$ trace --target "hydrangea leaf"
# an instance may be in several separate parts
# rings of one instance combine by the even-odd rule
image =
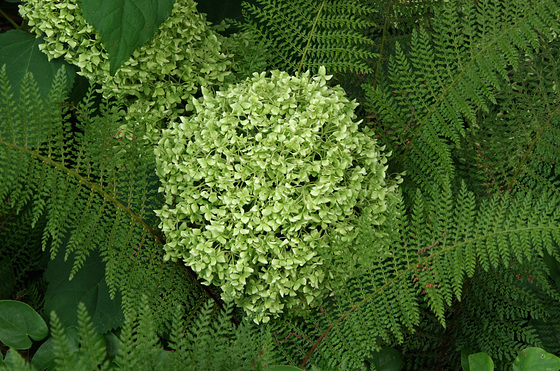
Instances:
[[[175,0],[170,16],[160,25],[148,41],[134,50],[122,66],[111,73],[112,58],[109,54],[98,30],[85,20],[81,4],[86,7],[100,2],[91,0],[84,3],[79,0],[27,0],[19,8],[20,14],[26,20],[31,32],[43,37],[44,42],[38,47],[52,59],[63,57],[69,63],[78,67],[81,75],[98,84],[105,98],[117,98],[127,103],[127,124],[120,128],[125,134],[134,125],[144,123],[149,132],[148,137],[154,141],[159,139],[158,131],[150,131],[177,119],[185,110],[184,102],[193,102],[190,98],[198,92],[201,87],[221,84],[231,74],[229,56],[221,52],[220,42],[214,31],[210,28],[204,14],[197,13],[195,0]],[[162,6],[168,2],[163,1],[157,5]],[[91,7],[97,11],[97,5]]]
[[[40,51],[38,45],[43,42],[42,38],[37,38],[33,35],[20,30],[11,30],[0,35],[0,67],[6,64],[6,73],[10,77],[14,94],[19,94],[20,89],[19,87],[26,73],[32,73],[40,91],[44,94],[48,94],[51,88],[54,77],[59,69],[64,65],[67,75],[67,81],[69,91],[73,85],[75,77],[75,67],[69,65],[61,60],[53,60],[49,61],[48,57]]]
[[[79,5],[87,22],[96,29],[108,53],[110,62],[110,71],[113,75],[121,65],[128,60],[134,51],[148,41],[158,29],[161,24],[169,17],[175,0],[82,0]]]

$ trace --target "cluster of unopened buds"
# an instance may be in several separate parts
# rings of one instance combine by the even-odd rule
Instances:
[[[527,275],[527,280],[528,282],[532,282],[537,278],[533,276],[532,276],[528,270],[524,270],[524,272],[522,273],[518,273],[515,275],[516,279],[520,281],[524,278],[525,274]],[[510,263],[510,269],[514,270],[513,264],[514,263]]]
[[[429,283],[424,287],[428,288],[432,288],[436,289],[439,285],[440,284],[435,284]],[[425,288],[422,292],[422,294],[425,294],[426,292]]]
[[[418,264],[416,265],[417,273],[414,274],[415,278],[414,277],[413,282],[414,286],[417,286],[420,279],[418,275],[418,273],[429,270],[431,269],[430,264],[431,266],[432,262],[425,262],[427,263]],[[427,283],[425,286],[425,288],[436,288],[440,285],[439,284]],[[435,279],[435,273],[433,273],[431,277]],[[422,295],[426,293],[425,289],[422,291]]]
[[[527,274],[527,281],[532,283],[536,278],[537,277],[532,276],[529,271],[526,270],[523,272]],[[515,277],[520,281],[522,280],[522,273],[517,273]]]

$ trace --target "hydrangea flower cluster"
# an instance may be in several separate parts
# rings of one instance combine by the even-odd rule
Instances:
[[[354,110],[357,104],[347,98],[342,88],[329,86],[325,69],[321,68],[318,75],[310,76],[309,72],[294,76],[278,71],[256,74],[242,82],[214,93],[202,88],[203,98],[193,100],[194,114],[175,123],[163,133],[156,150],[157,168],[166,200],[164,207],[156,212],[160,217],[167,240],[165,247],[166,259],[181,260],[193,269],[205,283],[221,286],[223,300],[234,301],[257,322],[263,322],[287,308],[312,305],[330,292],[334,269],[345,269],[325,264],[324,252],[334,255],[351,254],[357,235],[357,220],[365,214],[372,227],[383,222],[387,193],[393,190],[385,182],[386,160],[370,131],[360,131]],[[335,239],[343,244],[334,244]]]
[[[210,29],[204,15],[197,12],[196,3],[192,0],[176,0],[170,17],[162,23],[152,39],[135,51],[131,57],[115,74],[111,76],[108,55],[93,27],[87,24],[78,5],[78,0],[28,0],[20,5],[20,11],[36,34],[43,37],[44,43],[39,46],[50,58],[63,57],[68,63],[78,66],[81,74],[99,85],[105,97],[115,97],[126,100],[129,114],[140,120],[152,125],[157,121],[176,118],[183,110],[185,102],[198,91],[200,86],[207,86],[221,83],[229,73],[228,68],[230,63],[226,55],[220,52],[220,43],[214,32]]]

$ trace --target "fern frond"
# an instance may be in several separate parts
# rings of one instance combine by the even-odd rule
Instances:
[[[412,31],[420,25],[429,26],[433,17],[434,7],[440,4],[440,0],[398,1],[384,1],[374,0],[369,3],[377,10],[375,13],[368,15],[374,25],[368,33],[374,42],[376,51],[379,50],[378,59],[373,61],[374,65],[372,68],[375,72],[370,82],[371,86],[376,86],[378,81],[383,75],[387,74],[387,63],[390,56],[394,54],[396,44],[405,45],[410,44],[410,40],[412,36]]]
[[[546,320],[550,319],[549,305],[557,300],[550,300],[550,296],[539,293],[527,279],[533,280],[532,276],[525,273],[529,267],[525,264],[514,263],[511,267],[501,267],[497,269],[485,272],[480,272],[469,281],[464,296],[449,319],[449,327],[455,341],[454,346],[460,349],[465,348],[488,353],[497,365],[510,363],[516,356],[519,351],[530,345],[542,347],[542,343],[533,327],[528,325],[528,318]]]
[[[560,185],[559,169],[560,157],[560,147],[557,139],[560,134],[559,116],[560,112],[560,97],[557,87],[559,72],[557,66],[560,56],[558,52],[558,39],[549,43],[541,42],[542,46],[540,53],[532,57],[527,56],[521,61],[518,69],[507,82],[503,93],[498,96],[500,105],[488,113],[480,117],[483,129],[471,139],[478,145],[472,151],[476,156],[464,159],[478,164],[478,180],[473,182],[490,195],[499,194],[512,189],[518,189],[540,191],[556,191]]]
[[[79,361],[81,369],[91,369],[102,368],[107,369],[109,366],[109,362],[106,358],[106,350],[105,341],[102,335],[98,334],[94,329],[92,319],[88,314],[84,304],[80,303],[78,307],[78,330],[80,341]]]
[[[297,360],[307,346],[307,350],[301,367],[310,362],[329,368],[338,367],[343,364],[361,367],[364,360],[384,342],[400,345],[419,323],[421,307],[427,307],[444,327],[448,322],[448,312],[455,302],[472,300],[464,293],[464,282],[480,270],[487,272],[499,271],[508,283],[507,290],[493,283],[492,290],[517,295],[524,291],[514,286],[517,272],[509,267],[524,267],[531,270],[533,291],[526,293],[526,302],[535,300],[524,308],[525,312],[515,311],[522,306],[501,305],[493,307],[496,312],[487,314],[503,318],[514,316],[520,320],[526,316],[547,318],[546,306],[540,297],[549,300],[560,300],[558,292],[550,285],[542,258],[545,251],[549,254],[556,254],[555,245],[559,238],[560,199],[555,195],[547,194],[537,197],[522,193],[475,203],[474,195],[463,185],[459,194],[455,197],[448,185],[441,194],[432,191],[430,196],[417,192],[410,217],[406,216],[402,205],[394,204],[384,230],[387,237],[381,238],[371,233],[360,242],[380,252],[373,260],[362,262],[362,267],[347,277],[339,277],[345,286],[313,313],[307,313],[305,321],[310,328],[300,325],[296,331],[284,324],[280,326],[279,338],[291,339],[286,348]],[[520,337],[519,344],[529,344],[538,342],[530,330],[519,327],[513,333]],[[287,334],[296,333],[306,340],[300,343]],[[498,327],[504,334],[512,328]],[[510,345],[504,343],[495,345],[501,349]]]
[[[490,103],[497,103],[496,95],[504,80],[509,78],[510,69],[517,69],[520,59],[527,55],[532,56],[541,46],[536,35],[545,26],[548,41],[553,39],[552,33],[560,29],[556,14],[558,9],[554,1],[543,0],[532,4],[522,1],[501,2],[497,1],[478,2],[476,6],[470,2],[449,1],[436,8],[432,31],[422,28],[414,31],[408,56],[403,45],[398,44],[389,65],[389,75],[375,87],[364,86],[370,101],[369,109],[375,115],[377,132],[396,156],[398,171],[406,170],[413,183],[428,192],[434,183],[443,185],[447,177],[453,178],[455,171],[452,150],[461,144],[461,138],[465,136],[467,131],[476,131],[481,126],[477,119],[478,112],[489,112]],[[498,13],[499,21],[495,21]]]
[[[32,215],[27,207],[17,215],[14,209],[6,206],[9,200],[5,200],[0,207],[0,253],[2,257],[0,264],[0,299],[13,299],[20,297],[31,306],[37,310],[43,307],[46,284],[44,278],[36,274],[45,268],[46,259],[45,255],[41,250],[41,238],[45,222],[44,217],[32,227]]]
[[[225,311],[219,310],[214,302],[208,301],[203,306],[192,323],[185,324],[180,306],[177,310],[169,346],[174,352],[166,351],[162,348],[156,335],[151,309],[146,306],[137,314],[134,310],[126,320],[121,335],[121,346],[115,362],[123,369],[134,369],[134,367],[153,369],[219,370],[242,370],[249,369],[260,370],[262,366],[259,353],[261,341],[255,326],[247,322],[236,328],[232,325],[231,316],[232,305],[228,306]]]
[[[177,306],[174,315],[171,330],[169,337],[170,343],[169,348],[174,352],[180,353],[187,347],[186,340],[186,335],[187,330],[184,319],[183,314],[183,309],[181,306]]]
[[[53,348],[55,357],[56,370],[72,370],[77,360],[77,356],[75,352],[71,347],[66,332],[57,316],[53,310],[50,315],[50,323],[51,327],[50,329],[53,341]]]
[[[137,310],[132,310],[126,318],[120,337],[121,345],[118,353],[115,359],[116,364],[123,369],[133,369],[137,368],[156,369],[161,369],[161,363],[165,361],[167,357],[165,351],[161,348],[160,340],[157,335],[154,321],[153,312],[149,307],[147,297],[144,296]]]
[[[549,318],[545,319],[531,319],[529,323],[537,332],[539,338],[543,344],[543,348],[553,354],[560,354],[560,311],[560,303],[556,302],[549,302],[548,307],[550,314]]]
[[[65,102],[65,75],[62,70],[57,74],[50,96],[41,96],[30,74],[25,78],[19,100],[15,100],[4,68],[0,73],[0,196],[7,209],[27,216],[19,221],[43,227],[41,240],[43,250],[49,250],[51,258],[63,251],[67,259],[72,254],[75,258],[71,277],[81,268],[92,251],[98,250],[106,263],[106,280],[112,296],[118,291],[122,294],[124,313],[137,306],[143,293],[148,296],[153,307],[158,307],[157,318],[158,327],[163,333],[171,323],[175,306],[181,303],[186,309],[193,308],[197,301],[210,297],[220,301],[207,287],[200,284],[192,272],[177,264],[164,264],[162,257],[163,238],[156,227],[159,221],[153,212],[162,200],[158,194],[159,180],[155,173],[155,162],[152,147],[142,139],[143,132],[135,132],[126,137],[119,132],[125,114],[118,106],[102,103],[97,107],[91,94],[82,105],[74,106]],[[27,229],[21,228],[13,233],[22,233]]]
[[[275,67],[292,73],[310,70],[316,73],[320,66],[325,66],[328,73],[349,71],[356,72],[370,71],[368,61],[376,55],[367,48],[373,43],[362,32],[373,24],[364,17],[375,12],[375,9],[360,2],[354,1],[311,0],[295,1],[258,0],[256,5],[244,3],[244,16],[246,23],[239,25],[245,30],[257,36],[273,55],[272,59]]]
[[[110,365],[107,355],[105,341],[102,335],[96,332],[93,326],[92,318],[88,314],[84,304],[80,303],[78,307],[78,323],[77,334],[74,336],[69,336],[69,331],[75,331],[76,327],[63,328],[62,324],[54,311],[50,313],[51,321],[51,328],[54,360],[56,365],[56,370],[89,370],[98,369],[105,370],[109,369]]]
[[[125,319],[125,321],[120,334],[120,344],[119,351],[115,358],[115,362],[120,368],[127,369],[133,369],[137,366],[138,358],[134,354],[134,352],[136,337],[134,330],[135,324],[135,320],[136,322],[139,314],[135,311],[129,311]]]

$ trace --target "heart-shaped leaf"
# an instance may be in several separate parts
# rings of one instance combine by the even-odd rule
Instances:
[[[29,349],[32,344],[31,339],[38,341],[46,337],[48,333],[48,329],[47,325],[41,316],[30,306],[22,302],[10,300],[2,300],[0,303],[0,341],[4,344],[14,349]]]
[[[88,23],[94,27],[99,35],[103,44],[109,55],[111,75],[115,73],[120,66],[129,59],[133,52],[149,40],[163,22],[168,18],[171,13],[175,0],[82,0],[80,4],[84,17]]]
[[[9,349],[6,354],[3,361],[0,355],[0,370],[29,370],[26,367],[26,362],[23,358],[17,351],[13,349]]]

